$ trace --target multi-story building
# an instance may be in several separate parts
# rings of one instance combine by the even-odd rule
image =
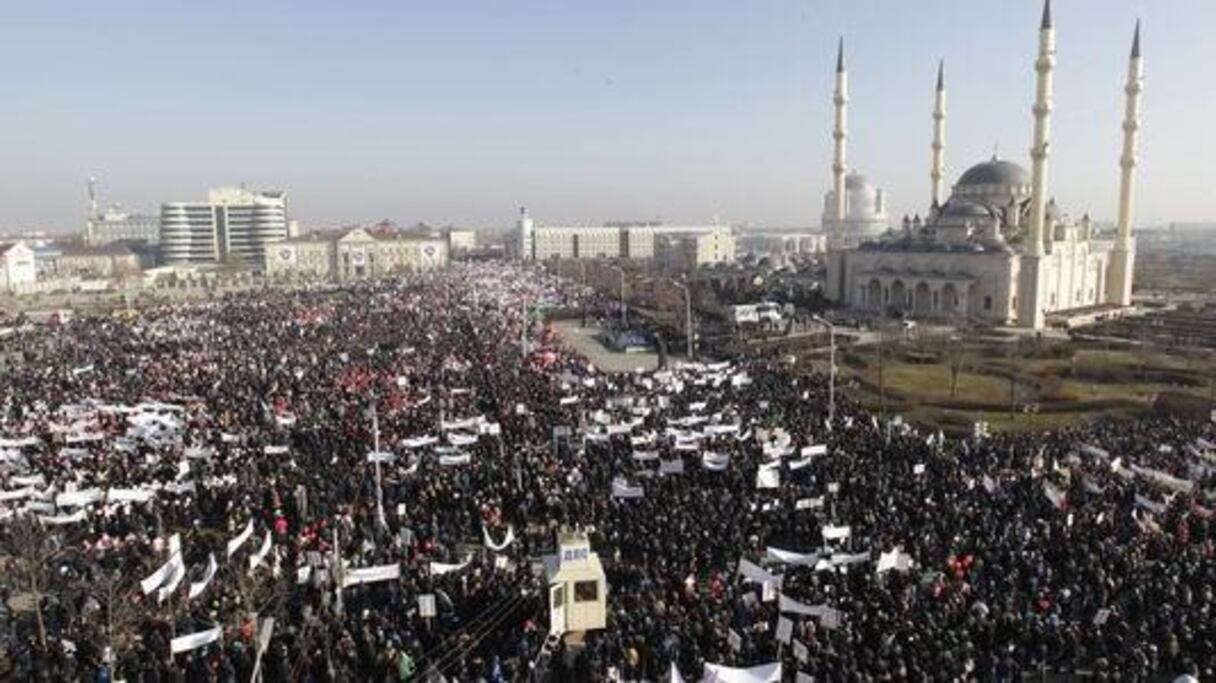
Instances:
[[[110,209],[89,217],[84,238],[87,245],[102,246],[119,241],[141,241],[150,244],[158,244],[160,235],[160,221],[158,216],[154,215],[126,212],[117,207],[111,207]]]
[[[268,249],[265,259],[266,277],[276,280],[332,280],[341,282],[433,270],[447,265],[449,258],[448,240],[441,236],[405,233],[384,224],[370,227],[358,227],[345,230],[315,233],[283,241]]]
[[[666,226],[656,222],[612,222],[599,226],[561,226],[535,225],[532,218],[524,211],[518,223],[519,243],[530,250],[521,254],[524,259],[544,260],[551,259],[625,258],[646,260],[657,258],[656,247],[659,239],[697,238],[694,242],[702,244],[705,251],[697,257],[703,262],[735,261],[733,229],[723,226]],[[709,235],[707,240],[698,239]]]
[[[260,267],[264,264],[267,246],[288,238],[288,226],[285,193],[281,191],[250,192],[242,188],[211,189],[207,203],[178,202],[163,204],[161,214],[161,243],[164,259],[169,265],[220,263],[241,264]]]
[[[64,245],[56,261],[55,274],[60,277],[101,278],[110,278],[136,274],[142,270],[140,256],[128,243],[116,242],[101,246],[94,246],[75,244]]]
[[[692,270],[702,266],[734,262],[736,249],[734,236],[728,227],[712,231],[699,233],[677,233],[656,235],[654,242],[654,260],[664,269],[684,271]]]
[[[31,285],[36,282],[37,276],[34,250],[23,242],[0,244],[0,289],[9,292],[16,292],[21,290],[23,286]]]

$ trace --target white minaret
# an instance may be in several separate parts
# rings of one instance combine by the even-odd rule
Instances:
[[[1123,306],[1130,306],[1134,263],[1135,243],[1131,230],[1135,173],[1141,112],[1141,94],[1143,87],[1143,67],[1140,49],[1140,25],[1137,21],[1130,56],[1125,93],[1125,108],[1123,124],[1123,145],[1120,161],[1121,175],[1116,242],[1111,254],[1110,270],[1107,282],[1107,302]]]
[[[935,97],[935,104],[932,117],[933,121],[932,164],[930,173],[931,181],[931,200],[934,205],[940,206],[945,202],[944,189],[944,157],[946,106],[946,94],[944,86],[944,63],[939,60]]]
[[[1050,129],[1050,116],[1052,109],[1052,74],[1055,64],[1055,36],[1051,11],[1051,0],[1045,0],[1040,27],[1038,56],[1035,65],[1037,76],[1036,100],[1033,109],[1035,121],[1033,145],[1031,149],[1032,165],[1032,194],[1028,230],[1023,241],[1020,263],[1020,281],[1017,315],[1019,326],[1040,329],[1045,325],[1043,274],[1044,239],[1046,233],[1047,181]]]
[[[1033,146],[1031,150],[1032,164],[1032,200],[1030,218],[1030,242],[1026,246],[1026,253],[1033,255],[1042,255],[1044,251],[1043,245],[1045,233],[1047,194],[1050,123],[1052,107],[1053,71],[1055,64],[1055,35],[1051,13],[1051,0],[1045,0],[1040,30],[1038,57],[1035,64],[1037,75],[1036,99],[1033,110],[1035,121]]]
[[[847,198],[845,177],[846,169],[848,80],[843,51],[843,38],[839,40],[836,70],[836,81],[834,97],[835,123],[833,134],[835,145],[834,160],[832,168],[834,181],[834,222],[830,239],[834,237],[837,243],[843,242],[847,205]]]
[[[520,246],[520,256],[521,260],[530,260],[534,258],[534,225],[533,220],[529,215],[526,207],[520,207],[520,217],[517,224],[519,232]]]

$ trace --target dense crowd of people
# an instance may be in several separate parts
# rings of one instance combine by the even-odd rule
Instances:
[[[1167,417],[1100,423],[1055,432],[949,439],[872,415],[838,396],[831,412],[824,377],[794,375],[781,360],[740,359],[610,376],[563,346],[543,321],[544,308],[613,310],[583,288],[508,264],[465,264],[440,273],[346,287],[257,292],[40,326],[9,319],[0,384],[0,579],[4,676],[23,680],[234,681],[360,680],[698,680],[709,664],[741,669],[777,663],[784,680],[1018,680],[1026,674],[1086,672],[1099,681],[1216,676],[1216,528],[1216,435],[1210,422]],[[608,627],[546,655],[550,605],[538,565],[560,529],[585,531],[607,575]]]

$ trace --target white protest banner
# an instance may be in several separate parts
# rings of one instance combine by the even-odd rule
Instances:
[[[37,445],[42,442],[37,437],[31,436],[18,439],[6,438],[0,438],[0,448],[6,449],[15,448],[17,449],[27,447],[31,447]]]
[[[158,602],[162,602],[175,592],[185,575],[185,570],[184,561],[181,552],[179,551],[173,554],[169,562],[172,567],[170,572],[158,593]]]
[[[422,594],[418,595],[419,616],[426,618],[433,618],[437,616],[436,601],[436,596],[432,593],[427,594]]]
[[[913,466],[913,475],[921,475],[925,473],[926,467],[924,463],[918,463]]]
[[[462,563],[454,564],[435,562],[429,562],[429,570],[431,575],[441,575],[461,570],[470,564],[473,556],[469,555]]]
[[[617,478],[612,481],[612,497],[616,498],[631,499],[644,497],[645,493],[643,487],[639,486],[631,486],[624,479]]]
[[[672,474],[684,474],[684,461],[680,458],[676,458],[671,460],[660,460],[659,473],[663,475]]]
[[[796,471],[811,465],[813,460],[810,456],[796,460],[789,461],[788,466],[791,471]]]
[[[685,683],[685,682],[674,661],[670,664],[668,680],[667,683]]]
[[[253,521],[249,520],[244,530],[236,537],[230,540],[227,544],[227,558],[230,559],[235,552],[253,535]]]
[[[1189,480],[1179,478],[1162,471],[1136,465],[1132,464],[1131,468],[1132,472],[1165,489],[1189,495],[1194,488],[1194,483]]]
[[[803,447],[800,452],[802,456],[806,457],[827,456],[827,448],[826,444],[816,444]]]
[[[776,600],[779,593],[779,582],[773,581],[766,581],[761,584],[761,601],[767,603]]]
[[[770,546],[766,548],[766,557],[771,560],[785,564],[796,565],[813,565],[819,560],[819,553],[801,553],[775,548]]]
[[[395,459],[396,455],[391,452],[383,451],[372,451],[367,454],[367,462],[370,464],[381,463],[385,464],[392,463]]]
[[[756,482],[756,489],[775,489],[780,487],[780,472],[779,465],[775,467],[762,465],[757,469]]]
[[[502,542],[495,544],[491,538],[488,529],[483,527],[483,539],[486,547],[495,552],[500,552],[511,544],[515,539],[513,526],[509,525],[508,530]]]
[[[462,430],[466,430],[474,428],[485,418],[481,416],[477,416],[451,421],[445,421],[440,424],[443,431]]]
[[[454,446],[459,447],[467,446],[475,444],[478,440],[479,437],[454,431],[447,434],[447,441]]]
[[[1089,444],[1085,444],[1080,447],[1081,452],[1091,456],[1105,460],[1109,460],[1110,456],[1110,452],[1095,446]]]
[[[263,448],[263,452],[265,455],[274,456],[289,454],[289,447],[285,445],[268,445]]]
[[[342,584],[343,588],[361,584],[392,580],[400,578],[400,563],[391,564],[369,567],[351,570],[344,574]]]
[[[773,582],[779,587],[782,582],[782,577],[776,575],[766,570],[745,558],[740,558],[738,565],[738,572],[743,576],[746,581],[754,582],[758,583]]]
[[[213,553],[208,556],[208,566],[202,579],[196,582],[192,582],[189,588],[188,595],[188,599],[193,599],[200,595],[206,588],[215,575],[217,568],[217,564]]]
[[[824,525],[821,530],[822,537],[826,541],[846,539],[851,535],[851,528],[848,526],[842,526]]]
[[[632,459],[639,462],[648,462],[659,459],[660,456],[658,451],[634,451],[632,455]]]
[[[747,668],[736,668],[718,664],[704,663],[702,682],[717,683],[779,683],[782,679],[782,666],[780,662]]]
[[[911,556],[904,553],[897,548],[889,552],[885,552],[881,553],[876,566],[876,573],[882,573],[892,570],[903,572],[911,570],[914,564]]]
[[[720,454],[707,452],[702,455],[702,464],[704,469],[715,471],[724,471],[728,468],[730,460],[729,454]]]
[[[791,644],[793,629],[793,621],[784,616],[779,616],[777,624],[775,637],[778,641],[787,645]]]
[[[831,562],[834,567],[846,566],[870,561],[872,558],[869,551],[851,554],[845,553],[833,553],[831,556]]]
[[[100,489],[95,488],[81,490],[61,493],[56,496],[55,502],[58,507],[80,507],[87,506],[102,500],[104,494]]]
[[[1112,609],[1102,608],[1104,609],[1099,609],[1092,621],[1093,625],[1100,626],[1105,625],[1112,613]]]
[[[1135,494],[1134,501],[1136,505],[1156,514],[1165,514],[1169,507],[1167,503],[1159,503],[1139,494]]]
[[[179,557],[175,555],[150,575],[141,581],[141,587],[142,591],[145,595],[149,594],[163,584],[173,570],[175,561]]]
[[[313,569],[312,565],[307,564],[297,568],[296,573],[296,581],[297,585],[302,585],[307,583],[311,577]]]
[[[45,484],[45,476],[38,472],[37,474],[25,476],[14,476],[10,477],[10,483],[20,486],[41,486]]]
[[[123,489],[109,489],[106,496],[108,502],[113,503],[129,502],[140,503],[145,503],[151,501],[155,496],[154,490],[139,488],[125,488]]]
[[[471,461],[471,455],[466,453],[455,455],[444,455],[439,457],[439,464],[442,466],[457,466],[469,464]]]
[[[436,436],[422,436],[420,437],[409,438],[401,440],[401,445],[408,449],[414,449],[437,444],[440,439]]]
[[[825,500],[823,496],[820,496],[815,498],[808,498],[798,499],[795,504],[795,510],[799,510],[818,509],[823,508],[825,504]]]
[[[270,550],[272,543],[271,533],[268,529],[265,534],[264,539],[258,551],[249,558],[249,571],[251,575],[263,561]]]
[[[64,525],[84,521],[87,517],[87,509],[81,508],[74,513],[69,515],[63,515],[51,517],[49,516],[39,516],[38,519],[41,523],[53,525]]]
[[[0,502],[21,500],[34,494],[37,490],[32,486],[27,486],[23,488],[11,491],[4,491],[0,492]]]
[[[171,648],[171,654],[176,654],[193,650],[217,641],[221,634],[221,627],[217,627],[172,639],[170,644]]]

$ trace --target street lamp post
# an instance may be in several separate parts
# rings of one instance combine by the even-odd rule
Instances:
[[[826,327],[829,333],[829,339],[830,347],[829,352],[830,356],[829,361],[830,366],[829,371],[829,423],[834,423],[835,411],[835,384],[836,370],[835,353],[836,349],[835,340],[835,326],[830,322],[820,316],[814,315],[812,318]]]
[[[691,297],[690,288],[688,283],[674,282],[675,286],[681,289],[684,293],[685,305],[686,354],[689,362],[694,361],[694,349],[692,319]]]
[[[627,311],[625,295],[626,281],[626,277],[624,268],[619,266],[609,264],[610,268],[617,270],[620,276],[620,307],[622,327],[627,326]]]

